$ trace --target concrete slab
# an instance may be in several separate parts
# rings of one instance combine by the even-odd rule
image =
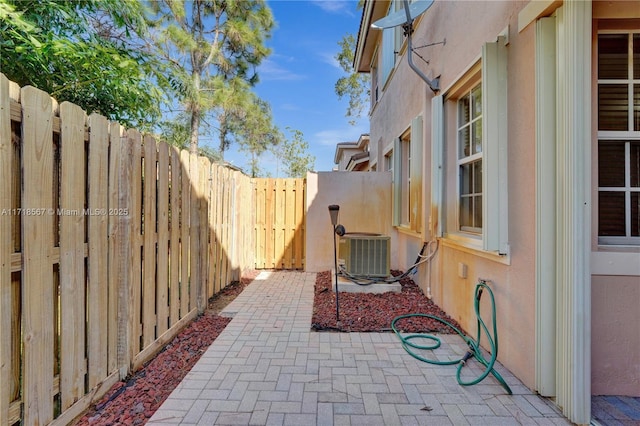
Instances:
[[[358,293],[375,294],[389,292],[389,291],[399,293],[401,292],[401,285],[399,282],[395,283],[379,283],[367,285],[361,285],[353,282],[347,278],[339,275],[338,278],[338,288],[340,292]],[[336,290],[336,282],[335,273],[332,269],[332,286],[334,293]]]

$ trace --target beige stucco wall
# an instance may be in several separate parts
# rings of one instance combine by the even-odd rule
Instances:
[[[428,66],[415,57],[414,61],[429,78],[440,75],[443,94],[480,58],[482,45],[486,42],[495,41],[500,33],[509,28],[508,66],[509,74],[509,217],[511,256],[505,259],[468,249],[448,239],[442,240],[434,264],[421,266],[415,279],[425,292],[430,292],[435,302],[461,323],[462,327],[475,336],[476,320],[473,308],[473,294],[478,278],[490,280],[496,297],[497,317],[500,347],[498,359],[529,387],[535,387],[535,190],[535,143],[534,32],[532,27],[517,33],[517,14],[527,2],[435,2],[420,22],[414,35],[414,47],[446,39],[446,44],[420,49],[419,53],[430,61]],[[406,53],[401,56],[380,100],[372,111],[370,136],[372,141],[382,141],[377,145],[384,147],[400,135],[410,124],[412,118],[422,113],[424,120],[423,181],[423,231],[419,234],[399,232],[397,250],[401,267],[411,266],[424,240],[429,240],[431,137],[431,100],[433,93],[406,64]],[[446,203],[448,212],[455,212],[455,176],[455,139],[447,141]],[[457,271],[460,264],[467,265],[467,278],[460,278]],[[379,151],[377,159],[381,165],[383,155]],[[486,296],[482,304],[489,304]]]
[[[592,276],[592,315],[591,319],[592,335],[592,395],[621,395],[638,396],[640,389],[640,325],[640,279],[636,276]]]
[[[440,76],[441,94],[446,92],[480,59],[482,43],[496,40],[498,34],[508,34],[508,104],[509,230],[510,256],[501,258],[466,247],[449,238],[442,238],[437,256],[431,264],[422,266],[414,278],[425,291],[469,332],[476,333],[472,296],[477,278],[490,279],[496,296],[500,345],[500,361],[528,386],[535,390],[535,341],[536,301],[535,258],[536,253],[535,204],[536,171],[535,106],[535,24],[518,31],[518,14],[528,2],[502,1],[457,1],[452,2],[435,2],[419,22],[414,35],[414,47],[447,39],[445,44],[420,49],[419,53],[429,61],[428,65],[414,57],[416,63],[429,78]],[[594,271],[592,286],[592,389],[594,394],[613,394],[640,395],[640,333],[637,326],[640,319],[640,275],[612,276]],[[382,171],[384,150],[410,126],[411,119],[418,115],[424,117],[423,184],[423,229],[421,233],[398,232],[395,248],[400,268],[405,269],[412,264],[423,242],[433,238],[429,232],[431,152],[431,100],[434,94],[406,64],[406,49],[402,49],[389,81],[380,83],[381,96],[371,113],[371,160]],[[594,47],[599,19],[627,19],[624,26],[638,28],[629,18],[640,18],[640,1],[595,1],[593,5]],[[448,135],[445,158],[445,215],[451,223],[456,213],[455,129]],[[601,249],[597,243],[597,92],[595,77],[593,93],[584,95],[587,100],[591,95],[594,127],[592,144],[593,228],[591,242],[595,257]],[[447,123],[455,116],[455,104],[451,103],[445,113]],[[459,265],[467,266],[467,278],[459,277]],[[606,28],[614,28],[621,23],[609,21]],[[598,267],[603,269],[604,261],[599,260]],[[636,249],[633,259],[640,259]],[[593,70],[598,69],[594,58]]]
[[[347,232],[372,232],[390,236],[392,248],[396,243],[396,232],[391,226],[391,173],[351,172],[319,172],[307,174],[306,256],[306,272],[317,272],[329,270],[334,268],[333,245],[333,230],[328,209],[329,205],[336,204],[340,206],[339,223],[345,226]],[[398,256],[391,250],[391,268],[398,269]]]

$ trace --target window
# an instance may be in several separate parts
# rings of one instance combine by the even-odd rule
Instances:
[[[470,232],[478,234],[482,232],[482,145],[482,92],[481,85],[479,84],[473,88],[458,101],[458,126],[457,131],[458,145],[458,154],[459,186],[458,190],[459,198],[458,225],[461,231]]]
[[[598,235],[599,244],[640,244],[640,32],[630,32],[602,33],[598,35]]]
[[[379,99],[379,91],[378,60],[377,49],[373,57],[371,64],[371,109],[372,111]]]
[[[385,156],[384,158],[385,166],[384,170],[388,171],[393,172],[393,151],[389,151]]]
[[[400,184],[401,201],[400,214],[400,223],[402,226],[409,227],[410,223],[410,195],[411,178],[410,174],[411,160],[411,155],[410,151],[411,147],[411,134],[410,130],[401,136],[400,141]]]
[[[396,64],[398,52],[401,50],[404,40],[404,31],[401,26],[383,29],[382,40],[382,85],[383,88]],[[403,0],[392,0],[390,3],[387,15],[403,9]]]
[[[507,48],[504,37],[500,36],[496,42],[487,43],[483,46],[481,60],[471,65],[465,74],[446,92],[433,98],[432,102],[431,201],[431,232],[462,245],[500,255],[509,255],[508,227],[507,63]]]
[[[394,225],[410,230],[417,233],[421,232],[422,192],[422,169],[421,165],[423,140],[423,118],[419,116],[412,120],[411,125],[394,143],[393,154],[393,171]]]

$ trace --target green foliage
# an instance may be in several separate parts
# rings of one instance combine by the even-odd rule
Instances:
[[[79,105],[89,113],[96,112],[118,121],[125,125],[145,129],[150,128],[160,116],[160,106],[163,100],[162,88],[165,81],[159,72],[160,66],[143,52],[128,47],[129,27],[144,32],[144,11],[140,3],[134,0],[86,0],[71,2],[48,0],[0,0],[0,51],[0,68],[7,77],[21,85],[32,85],[48,92],[60,102],[69,101]],[[122,38],[113,37],[119,30]]]
[[[346,34],[338,44],[341,50],[336,54],[335,58],[339,63],[341,67],[347,75],[338,79],[334,89],[339,99],[347,97],[349,102],[346,113],[346,117],[352,117],[359,118],[367,105],[370,94],[370,75],[356,72],[353,68],[353,64],[356,40],[353,34]],[[355,125],[355,119],[351,119],[350,123]]]
[[[273,149],[274,155],[282,162],[286,176],[296,178],[306,176],[307,171],[312,171],[314,167],[315,157],[308,153],[309,146],[308,142],[304,140],[304,136],[301,131],[287,127],[287,129],[292,135],[292,139],[283,139],[281,143]]]
[[[254,102],[249,104],[248,108],[244,109],[240,115],[232,115],[227,121],[230,131],[233,135],[241,150],[249,153],[250,157],[250,175],[257,178],[261,173],[259,162],[260,157],[265,151],[278,145],[283,136],[272,122],[271,110],[268,103],[256,97],[255,96]]]

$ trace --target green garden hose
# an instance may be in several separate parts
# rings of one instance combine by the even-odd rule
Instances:
[[[400,340],[403,347],[408,354],[417,359],[424,362],[437,365],[451,365],[458,364],[456,377],[459,384],[465,386],[478,384],[491,373],[511,396],[511,389],[499,373],[494,368],[498,353],[498,341],[495,302],[493,292],[484,280],[480,280],[476,286],[475,293],[474,307],[477,319],[477,338],[473,340],[452,324],[441,318],[431,315],[418,313],[402,315],[393,319],[391,327]],[[424,317],[433,319],[442,323],[454,330],[467,344],[469,349],[462,358],[446,361],[439,361],[426,358],[416,353],[412,349],[425,350],[435,350],[441,346],[441,341],[438,337],[423,333],[411,334],[403,336],[396,326],[397,322],[403,319],[413,317]],[[475,379],[466,381],[461,378],[461,369],[470,358],[476,358],[485,368],[484,372]],[[491,301],[493,334],[491,334],[480,314],[480,301],[484,288],[488,291]],[[481,351],[480,345],[481,331],[484,331],[489,343],[491,356],[489,360],[485,359]],[[434,342],[429,345],[410,342],[415,339],[425,339]]]

